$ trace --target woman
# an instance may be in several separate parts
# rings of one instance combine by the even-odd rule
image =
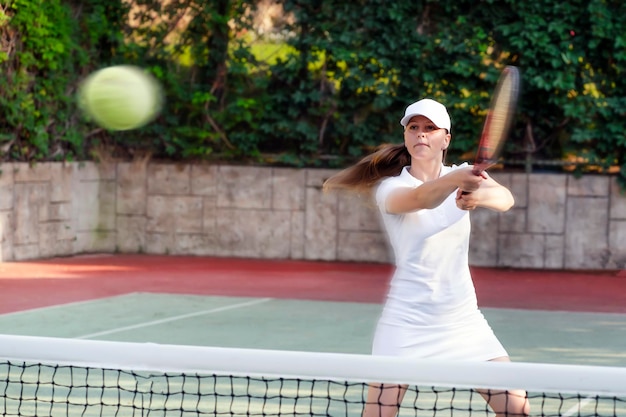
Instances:
[[[404,143],[400,145],[387,145],[326,181],[325,189],[343,188],[358,191],[375,191],[376,200],[395,258],[396,266],[384,308],[376,329],[373,345],[373,354],[458,360],[509,361],[509,357],[478,308],[475,291],[469,269],[468,254],[470,231],[469,210],[482,207],[502,212],[512,208],[514,201],[511,192],[488,175],[475,176],[470,165],[444,166],[444,157],[451,140],[449,115],[444,105],[431,99],[424,99],[408,106],[400,122],[404,129]],[[371,384],[363,416],[368,417],[395,417],[407,386]],[[479,391],[498,416],[526,416],[530,410],[525,392],[521,390],[501,391]]]

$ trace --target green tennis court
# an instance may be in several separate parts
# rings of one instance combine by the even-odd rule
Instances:
[[[298,300],[264,297],[260,298],[146,293],[132,293],[87,301],[75,302],[0,315],[0,333],[36,336],[191,345],[352,353],[368,353],[375,323],[382,305],[376,303],[368,303]],[[626,314],[526,310],[495,308],[483,308],[483,312],[508,350],[512,358],[517,361],[626,366]]]
[[[387,265],[298,262],[272,262],[251,260],[104,255],[0,265],[0,334],[59,338],[63,340],[131,342],[128,355],[142,359],[147,346],[234,348],[348,354],[369,354],[374,328],[380,311],[390,269]],[[3,412],[9,415],[135,415],[149,410],[150,415],[318,415],[359,416],[366,393],[365,385],[327,381],[188,375],[184,377],[83,367],[24,365],[9,362],[0,364],[0,373],[5,376]],[[621,274],[475,270],[475,278],[481,309],[515,362],[625,367],[626,361],[626,314],[622,301],[626,284]],[[406,393],[402,413],[425,415],[493,415],[475,390],[420,389]],[[529,391],[532,409],[540,409],[544,415],[626,416],[626,405],[623,399],[538,394]],[[155,357],[157,363],[176,363],[186,353]],[[49,352],[47,346],[37,346],[40,352]],[[208,351],[196,358],[201,363]]]

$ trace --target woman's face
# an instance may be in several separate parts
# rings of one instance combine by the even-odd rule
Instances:
[[[429,160],[434,159],[443,160],[443,152],[448,147],[451,137],[447,130],[443,128],[439,128],[429,119],[423,116],[415,116],[411,118],[404,131],[404,139],[405,145],[413,159],[425,159]]]

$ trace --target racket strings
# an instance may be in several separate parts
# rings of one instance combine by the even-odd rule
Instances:
[[[489,115],[486,120],[477,157],[476,164],[486,164],[495,162],[499,154],[499,150],[505,141],[507,134],[513,118],[518,92],[518,73],[510,68],[507,68],[497,86],[490,109]]]

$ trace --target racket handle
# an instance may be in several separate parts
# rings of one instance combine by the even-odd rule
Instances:
[[[473,168],[472,173],[477,176],[482,176],[483,171],[484,173],[484,169],[483,167],[478,165],[474,165]]]
[[[486,175],[483,175],[484,169],[483,169],[480,167],[475,165],[472,171],[473,174],[477,176],[480,176],[486,179],[487,178]],[[466,195],[472,193],[467,191],[462,191],[462,195]]]

